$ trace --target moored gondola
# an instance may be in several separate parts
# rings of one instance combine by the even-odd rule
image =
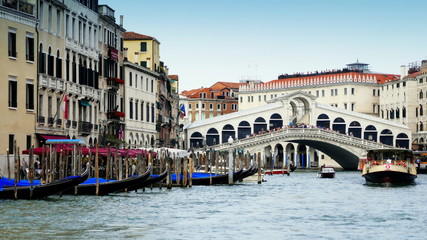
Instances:
[[[64,194],[85,195],[108,195],[106,194],[122,191],[125,189],[141,183],[148,179],[150,176],[151,169],[149,167],[146,172],[139,176],[135,177],[131,177],[126,179],[120,180],[113,180],[107,181],[104,179],[99,179],[98,193],[96,189],[97,189],[96,178],[91,178],[72,189],[67,190]]]
[[[58,180],[45,184],[40,184],[40,182],[36,182],[35,184],[23,183],[18,183],[15,189],[13,181],[7,181],[4,179],[2,179],[3,184],[0,187],[0,199],[38,199],[43,198],[59,193],[66,191],[69,189],[73,189],[74,186],[78,185],[87,180],[88,176],[88,169],[82,175],[76,176],[71,176]]]

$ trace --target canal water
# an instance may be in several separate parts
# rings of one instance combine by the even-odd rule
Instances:
[[[359,172],[337,172],[335,179],[319,179],[316,172],[295,172],[288,176],[266,176],[267,181],[261,184],[253,183],[243,183],[232,186],[195,186],[191,188],[156,189],[98,197],[94,196],[54,196],[44,200],[30,201],[0,200],[1,209],[0,239],[426,239],[425,224],[427,220],[426,208],[423,204],[427,195],[427,175],[419,175],[414,186],[400,186],[366,185]]]

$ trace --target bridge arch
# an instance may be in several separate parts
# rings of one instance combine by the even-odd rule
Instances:
[[[409,149],[409,145],[410,141],[408,136],[406,135],[407,134],[401,133],[396,136],[396,146],[399,147],[405,148]]]
[[[289,163],[289,165],[291,165],[295,166],[295,148],[293,143],[287,143],[285,147],[286,156],[285,157],[285,163]]]
[[[224,126],[222,130],[222,143],[226,143],[227,142],[229,137],[231,136],[234,140],[235,136],[235,132],[234,127],[230,124],[228,124]]]
[[[297,161],[298,165],[297,166],[301,168],[306,168],[307,166],[307,146],[305,144],[301,143],[297,146]]]
[[[324,114],[320,114],[317,118],[316,126],[317,125],[319,127],[323,128],[330,129],[330,120],[328,115]]]
[[[219,143],[219,133],[217,129],[215,128],[211,128],[207,131],[206,138],[206,144],[209,146],[215,145]]]
[[[238,139],[242,139],[247,137],[246,136],[251,134],[251,127],[249,123],[250,122],[245,121],[241,121],[239,124],[238,129],[238,135],[237,133]]]
[[[333,123],[332,128],[333,130],[341,133],[344,134],[346,133],[346,124],[343,118],[339,117],[335,119]]]
[[[380,141],[381,143],[393,146],[393,135],[392,131],[388,129],[385,129],[381,131],[380,136]]]
[[[190,140],[190,147],[195,148],[197,148],[203,146],[203,137],[201,133],[199,132],[195,132],[191,135]]]
[[[372,126],[374,125],[369,125],[365,128],[364,135],[364,139],[367,140],[373,141],[376,142],[377,140],[378,133],[376,127]]]
[[[355,136],[353,137],[361,138],[362,134],[362,129],[361,125],[358,121],[355,121],[351,122],[348,128],[348,132],[350,136]]]
[[[272,129],[279,128],[283,127],[283,120],[281,115],[277,113],[275,113],[271,115],[269,122],[270,130]]]
[[[256,119],[254,123],[254,133],[258,133],[262,131],[266,131],[267,129],[267,124],[264,118],[263,117],[260,117],[256,118]]]

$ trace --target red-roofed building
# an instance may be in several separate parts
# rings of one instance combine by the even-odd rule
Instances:
[[[238,107],[237,94],[239,87],[242,83],[223,82],[218,82],[208,88],[200,88],[181,92],[180,104],[183,104],[186,110],[185,117],[188,122],[194,122],[194,121],[206,119],[230,113],[238,111]]]

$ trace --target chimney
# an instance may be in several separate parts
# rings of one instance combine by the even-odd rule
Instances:
[[[409,70],[407,66],[405,65],[401,65],[401,79],[402,79],[408,75],[408,70]]]
[[[123,15],[120,15],[120,27],[123,27]]]

